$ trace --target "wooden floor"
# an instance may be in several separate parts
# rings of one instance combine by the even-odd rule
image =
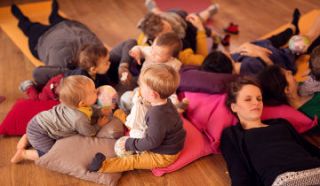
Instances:
[[[303,1],[299,0],[288,0],[284,1],[272,0],[267,1],[263,0],[215,0],[221,5],[221,9],[216,18],[215,27],[221,30],[231,21],[240,25],[240,35],[232,38],[232,45],[231,50],[243,42],[255,39],[291,20],[292,11],[295,7],[299,7],[302,13],[304,13],[320,6],[320,0],[314,0]],[[111,46],[113,46],[123,40],[137,36],[139,32],[136,28],[136,22],[147,12],[143,4],[143,0],[97,0],[93,1],[81,0],[59,0],[62,10],[68,17],[82,22],[90,28],[99,36],[102,41]],[[222,185],[231,185],[226,170],[225,163],[221,155],[212,155],[201,159],[176,172],[160,177],[153,176],[150,171],[133,171],[124,173],[119,185],[213,185],[217,186]],[[7,186],[43,185],[54,186],[59,185],[90,186],[95,184],[47,170],[36,166],[31,162],[22,163],[17,165],[11,164],[9,160],[15,151],[15,147],[18,137],[2,137],[0,140],[0,185]],[[18,86],[21,81],[31,78],[31,74],[34,67],[6,35],[1,29],[0,31],[0,94],[8,97],[5,102],[0,104],[0,120],[4,120],[3,119],[16,99],[23,96],[18,90]],[[1,0],[0,6],[6,6],[14,2],[19,4],[40,1],[38,0]],[[312,138],[316,144],[320,144],[318,138]]]

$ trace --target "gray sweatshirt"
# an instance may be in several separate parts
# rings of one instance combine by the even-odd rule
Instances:
[[[155,153],[164,154],[176,154],[183,149],[186,133],[183,127],[182,123],[183,123],[176,109],[170,100],[168,99],[167,103],[163,105],[155,106],[150,107],[150,108],[146,114],[146,123],[148,127],[146,131],[145,137],[140,139],[136,138],[130,138],[126,141],[125,148],[126,150],[135,151],[150,151]]]
[[[66,20],[59,23],[47,31],[39,38],[38,43],[36,47],[38,53],[39,59],[45,63],[45,65],[65,67],[69,64],[74,63],[77,61],[79,53],[82,47],[87,44],[98,44],[103,45],[103,43],[98,39],[96,35],[92,32],[84,25],[80,23],[75,21]]]
[[[99,128],[97,125],[90,125],[90,119],[85,114],[80,111],[76,109],[70,108],[62,103],[58,105],[47,111],[43,111],[35,116],[36,121],[39,123],[40,127],[44,129],[48,133],[49,137],[54,138],[52,139],[57,139],[74,135],[78,133],[85,136],[94,136]]]

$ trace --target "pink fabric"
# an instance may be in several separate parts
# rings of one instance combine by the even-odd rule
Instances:
[[[179,157],[174,163],[167,167],[163,168],[152,169],[152,173],[156,176],[162,176],[163,174],[175,171],[179,169],[196,160],[201,157],[211,154],[211,150],[210,147],[209,142],[205,137],[205,136],[198,131],[187,119],[182,118],[183,120],[184,129],[186,130],[186,138],[185,142],[184,147]]]
[[[283,105],[279,106],[275,106],[271,107],[267,106],[264,107],[261,119],[263,120],[267,119],[276,118],[283,118],[289,121],[293,126],[298,133],[302,133],[307,131],[317,125],[318,119],[316,118],[315,117],[313,121],[308,117],[301,112],[288,105]]]
[[[230,126],[235,125],[237,121],[236,117],[229,111],[225,105],[226,95],[224,94],[211,94],[199,93],[185,92],[184,95],[189,101],[189,105],[186,113],[189,120],[202,132],[208,137],[210,142],[211,148],[213,153],[219,153],[220,140],[223,129]]]
[[[25,134],[27,125],[30,119],[38,113],[42,111],[48,110],[59,103],[60,102],[52,100],[46,101],[40,101],[28,99],[18,99],[11,109],[3,121],[0,126],[0,134],[9,135],[21,135]]]
[[[220,140],[223,129],[230,126],[237,124],[237,118],[225,107],[226,95],[224,94],[210,94],[200,93],[184,92],[184,96],[189,100],[189,106],[186,112],[187,116],[191,123],[208,137],[211,145],[212,153],[220,153]],[[264,107],[261,119],[263,120],[270,119],[282,118],[288,120],[296,130],[300,133],[306,132],[308,130],[317,125],[317,118],[313,121],[306,116],[302,113],[295,109],[291,107],[286,105],[271,107]]]

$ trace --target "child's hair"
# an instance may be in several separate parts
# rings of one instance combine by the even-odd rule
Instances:
[[[318,46],[312,50],[310,57],[310,61],[309,65],[310,67],[311,73],[315,78],[318,81],[320,81],[320,46]]]
[[[143,69],[139,77],[139,82],[143,82],[144,83],[153,90],[157,92],[160,96],[161,100],[167,98],[175,92],[180,82],[180,77],[178,73],[173,67],[163,64],[151,64],[153,65],[149,65],[144,68]]]
[[[89,78],[85,76],[81,75],[73,75],[62,79],[60,83],[58,93],[59,91],[59,100],[63,103],[70,107],[74,108],[78,107],[79,103],[83,100],[86,99],[87,93],[87,87],[90,83],[94,84],[94,82]]]
[[[103,57],[106,57],[108,54],[108,50],[102,45],[100,45],[96,44],[98,45],[84,45],[81,50],[79,56],[79,67],[87,71],[92,67],[96,67],[98,64],[98,60]]]
[[[145,16],[140,22],[138,25],[138,27],[149,39],[154,40],[157,35],[163,30],[163,25],[162,18],[158,15],[151,12],[150,12],[145,15]]]
[[[227,94],[226,105],[228,109],[232,112],[231,108],[231,104],[234,103],[236,103],[238,95],[238,94],[244,86],[248,85],[252,85],[257,87],[261,90],[259,83],[255,79],[251,77],[246,77],[240,77],[234,81],[230,83],[230,85]]]
[[[173,57],[177,57],[179,53],[182,48],[182,42],[178,35],[173,32],[166,32],[168,33],[164,33],[158,36],[155,41],[155,45],[160,46],[170,47],[171,51],[172,51],[172,55]]]
[[[201,70],[209,72],[222,73],[232,73],[233,69],[232,61],[231,61],[229,57],[224,54],[223,52],[217,51],[212,51],[204,60],[204,61],[201,66]]]

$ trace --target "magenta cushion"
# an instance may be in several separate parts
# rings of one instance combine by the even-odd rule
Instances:
[[[210,142],[211,148],[213,153],[220,153],[219,147],[221,134],[224,128],[237,124],[237,119],[227,108],[225,105],[226,94],[211,94],[199,93],[185,92],[184,95],[189,101],[189,105],[187,111],[186,110],[187,117],[195,126],[197,128],[208,137]]]
[[[0,126],[0,134],[7,135],[21,135],[25,134],[27,125],[30,119],[38,113],[42,111],[48,110],[59,103],[60,102],[52,100],[44,101],[40,101],[28,99],[20,99],[15,102],[15,103],[5,118]]]
[[[298,133],[301,133],[305,132],[309,130],[315,126],[317,126],[317,119],[316,117],[313,121],[308,117],[306,115],[290,106],[286,105],[281,105],[279,106],[265,106],[263,110],[263,113],[261,118],[262,120],[276,118],[283,118],[289,121],[293,126]]]
[[[196,160],[201,157],[211,154],[211,150],[210,147],[209,142],[204,135],[199,132],[187,119],[182,118],[183,120],[184,129],[186,130],[186,138],[185,142],[184,147],[179,157],[174,163],[167,167],[163,168],[152,169],[152,173],[156,176],[162,176],[163,174],[175,171],[179,169]]]
[[[191,122],[197,128],[206,135],[209,139],[213,154],[214,153],[219,153],[220,151],[219,147],[220,143],[221,134],[224,128],[237,124],[237,118],[229,111],[225,105],[226,95],[224,94],[208,94],[200,93],[184,92],[184,96],[189,100],[189,106],[186,112],[188,118]],[[270,119],[282,118],[288,120],[296,130],[300,133],[304,132],[317,125],[317,117],[314,122],[302,113],[295,109],[291,107],[286,105],[281,106],[271,107],[264,107],[261,119],[263,120]]]

